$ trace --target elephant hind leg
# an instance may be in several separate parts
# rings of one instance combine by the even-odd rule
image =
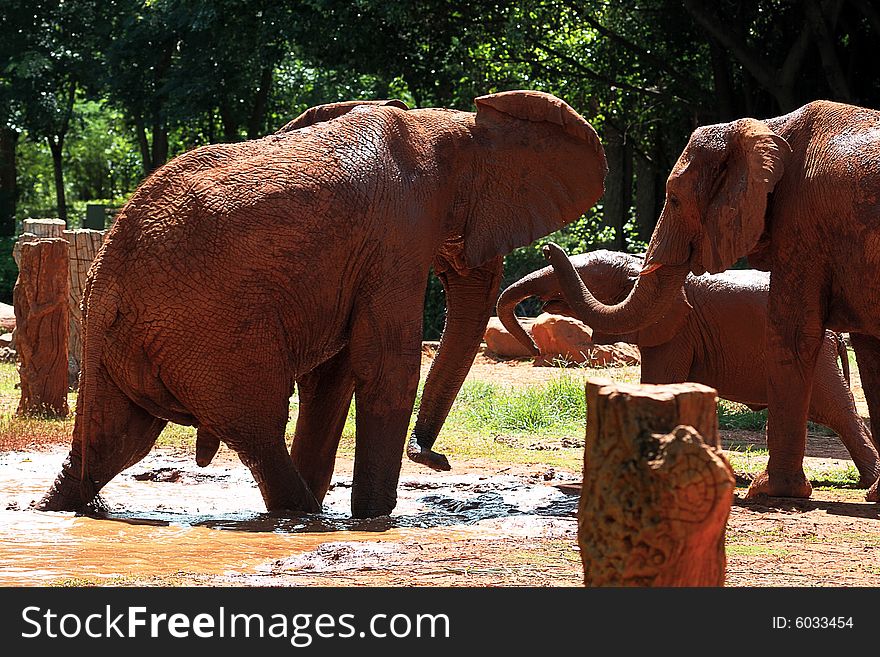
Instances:
[[[862,386],[869,411],[872,436],[875,448],[880,452],[880,341],[877,337],[856,333],[850,333],[851,342],[855,353]],[[877,479],[866,495],[868,501],[880,502],[880,479]]]
[[[259,488],[268,512],[290,512],[295,514],[318,513],[321,509],[319,502],[295,467],[290,457],[283,439],[283,424],[281,432],[275,439],[266,440],[267,433],[259,430],[236,431],[234,438],[227,434],[224,439],[237,453],[243,464],[249,468]]]
[[[322,501],[328,490],[334,469],[337,448],[344,428],[355,386],[348,355],[348,349],[344,349],[332,358],[298,379],[299,410],[295,433],[290,453],[294,465],[318,501]]]
[[[259,402],[253,399],[247,408],[240,408],[242,414],[218,424],[201,424],[200,431],[206,436],[216,436],[237,453],[243,464],[249,468],[259,488],[268,512],[289,512],[297,514],[320,512],[320,505],[307,484],[297,470],[288,452],[284,437],[288,411],[287,396],[279,394],[265,394]],[[242,384],[244,389],[261,389],[256,382]]]
[[[860,485],[866,488],[870,487],[880,475],[880,461],[870,433],[858,414],[853,396],[840,369],[837,365],[837,348],[833,341],[826,339],[818,358],[810,406],[810,419],[831,429],[840,436],[860,474]]]
[[[150,450],[167,422],[150,414],[127,397],[115,384],[103,368],[92,379],[95,390],[91,398],[95,400],[94,408],[83,408],[82,400],[78,402],[72,445],[69,454],[52,486],[36,506],[42,510],[76,511],[82,509],[92,502],[102,487],[120,472],[141,460]],[[82,436],[87,444],[86,479],[82,479]]]

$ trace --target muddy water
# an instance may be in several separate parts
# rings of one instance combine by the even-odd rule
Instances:
[[[398,507],[390,517],[367,520],[350,519],[350,473],[337,473],[321,514],[299,519],[266,515],[262,500],[249,472],[240,464],[220,458],[207,468],[198,468],[192,459],[155,453],[115,478],[101,493],[108,511],[89,517],[68,513],[38,512],[29,508],[49,487],[65,455],[62,451],[50,453],[0,453],[0,586],[19,586],[85,582],[116,584],[153,577],[166,578],[179,574],[190,584],[202,577],[269,572],[274,564],[283,563],[289,568],[320,569],[331,553],[335,568],[341,560],[350,568],[365,560],[393,562],[394,544],[417,540],[456,541],[570,534],[574,528],[576,499],[539,479],[502,474],[482,475],[426,472],[401,478]]]

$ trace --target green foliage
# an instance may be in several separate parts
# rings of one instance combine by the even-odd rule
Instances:
[[[18,274],[18,269],[12,257],[12,249],[16,239],[12,237],[0,237],[0,302],[12,305],[13,301],[13,290]]]
[[[767,416],[767,410],[753,411],[744,405],[720,399],[717,405],[717,409],[719,428],[723,429],[757,431],[762,431],[766,428]]]
[[[575,254],[603,246],[639,252],[650,234],[663,200],[663,181],[695,126],[747,116],[764,117],[786,112],[811,99],[826,98],[870,106],[880,105],[880,77],[873,51],[880,29],[876,11],[869,2],[797,2],[773,0],[752,3],[658,0],[526,0],[519,2],[439,0],[109,0],[6,0],[0,6],[0,191],[0,235],[12,234],[22,217],[59,216],[62,195],[69,201],[71,226],[79,225],[85,203],[97,199],[121,205],[143,177],[177,153],[208,143],[258,137],[273,131],[311,105],[355,98],[400,98],[414,107],[443,106],[471,110],[475,96],[510,89],[533,89],[555,93],[590,120],[613,155],[603,204],[549,238]],[[544,265],[540,241],[507,255],[503,286]],[[437,339],[443,327],[443,295],[438,281],[431,279],[426,293],[424,337]],[[809,8],[818,9],[831,37],[811,27]],[[519,312],[534,315],[538,307],[525,304]],[[56,190],[55,174],[65,180]]]

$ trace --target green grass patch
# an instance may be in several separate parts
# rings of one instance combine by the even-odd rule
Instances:
[[[574,432],[582,435],[586,414],[586,409],[583,383],[581,379],[569,376],[560,376],[543,385],[522,387],[504,387],[485,382],[468,382],[462,389],[450,413],[447,424],[452,430],[457,428],[484,434],[493,434],[502,432],[518,434],[556,435]]]
[[[784,549],[758,545],[744,545],[727,543],[725,551],[728,556],[779,556],[783,557],[788,556],[790,552]]]
[[[740,474],[753,476],[758,474],[765,468],[769,455],[768,449],[760,448],[756,448],[752,445],[742,446],[735,445],[725,450],[725,454],[734,472]]]
[[[854,465],[850,464],[842,465],[838,464],[820,465],[814,465],[807,463],[804,468],[806,476],[814,488],[820,489],[827,488],[835,489],[848,488],[858,488],[859,484],[859,474]]]
[[[719,428],[730,430],[765,431],[767,420],[767,410],[755,411],[742,404],[720,399],[717,404],[717,409]]]

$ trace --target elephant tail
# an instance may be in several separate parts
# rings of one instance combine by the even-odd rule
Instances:
[[[120,297],[115,276],[110,275],[106,248],[102,248],[91,269],[83,292],[82,303],[82,340],[83,348],[74,430],[74,443],[78,442],[80,446],[80,496],[84,505],[92,501],[96,493],[95,484],[89,477],[88,463],[89,439],[100,417],[98,406],[99,402],[96,396],[98,372],[102,365],[107,330],[117,317]]]
[[[842,333],[834,333],[835,337],[838,355],[841,361],[841,367],[844,378],[848,386],[850,385],[850,367],[847,348],[844,336]]]

